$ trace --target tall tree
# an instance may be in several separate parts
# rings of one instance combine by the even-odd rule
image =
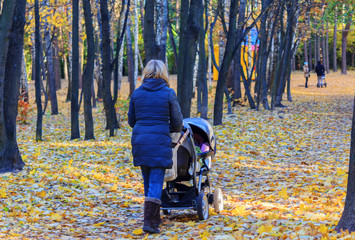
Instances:
[[[167,0],[152,0],[148,1],[145,1],[145,5],[144,28],[143,34],[145,54],[146,60],[145,58],[146,63],[152,59],[158,59],[164,62],[166,61],[166,48],[167,32],[168,16],[167,18],[168,10],[168,4]]]
[[[114,136],[115,122],[117,122],[115,110],[111,93],[111,56],[110,33],[110,27],[109,18],[110,20],[109,14],[107,0],[100,0],[100,9],[102,29],[102,59],[103,67],[102,65],[103,83],[102,87],[103,89],[103,100],[107,123],[107,128],[110,132],[110,136]]]
[[[352,21],[352,13],[350,10],[350,14],[345,17],[347,17],[346,22],[345,28],[342,31],[342,55],[341,68],[342,66],[341,73],[343,74],[347,74],[347,39]]]
[[[190,116],[191,107],[191,103],[193,88],[193,70],[195,61],[197,42],[200,26],[200,16],[203,12],[202,0],[182,0],[181,4],[180,19],[180,35],[179,50],[178,69],[177,92],[177,98],[181,108],[183,117],[186,118]]]
[[[229,20],[229,30],[227,34],[227,41],[225,51],[222,62],[220,70],[218,75],[218,79],[215,98],[214,111],[214,122],[213,120],[214,125],[218,125],[222,124],[223,106],[223,97],[225,89],[227,76],[233,56],[233,51],[236,47],[236,42],[235,37],[237,32],[236,25],[237,16],[238,8],[238,0],[231,0]],[[241,8],[243,8],[242,5],[241,3]],[[245,6],[244,9],[245,12]]]
[[[6,65],[3,89],[4,96],[3,109],[0,111],[4,113],[4,123],[1,124],[5,126],[5,133],[0,133],[3,137],[5,134],[5,142],[1,142],[0,149],[1,147],[0,172],[15,171],[22,170],[22,167],[25,165],[21,157],[18,147],[16,136],[16,120],[18,109],[19,90],[21,75],[21,71],[23,59],[24,26],[26,21],[25,15],[26,9],[26,0],[15,0],[16,6],[14,10],[14,14],[12,19],[11,32],[9,38],[9,42],[6,60]]]
[[[129,95],[130,97],[135,89],[136,78],[135,80],[134,76],[134,62],[132,45],[131,28],[130,20],[128,18],[128,26],[126,30],[126,46],[127,52],[126,50],[127,56],[127,64],[128,78],[130,85],[130,93]]]
[[[11,29],[12,24],[12,20],[14,13],[16,2],[11,0],[7,0],[3,2],[3,6],[1,14],[0,23],[0,47],[1,45],[0,52],[0,148],[1,146],[0,152],[2,152],[7,140],[6,139],[6,131],[4,111],[3,109],[4,103],[4,89],[6,62],[7,55],[9,42],[9,36]]]
[[[143,35],[145,54],[145,62],[147,63],[152,59],[158,59],[158,55],[159,51],[156,41],[155,26],[154,22],[155,14],[155,8],[156,0],[151,0],[149,1],[145,1],[145,5],[144,8],[145,12],[144,19],[144,28]]]
[[[41,91],[41,56],[40,25],[39,5],[38,0],[35,0],[35,93],[36,97],[37,113],[36,135],[36,141],[41,141],[42,139],[42,128],[43,116],[42,112]]]
[[[335,8],[334,24],[333,37],[333,72],[337,72],[337,9]]]
[[[84,104],[85,130],[85,140],[94,139],[94,132],[92,112],[92,107],[91,103],[92,93],[93,76],[95,56],[94,33],[92,20],[91,5],[90,0],[83,0],[83,6],[85,22],[85,26],[87,38],[87,56],[85,68],[83,74],[83,82]]]
[[[45,50],[47,62],[47,82],[49,86],[49,92],[51,104],[51,114],[54,115],[58,114],[58,107],[56,91],[56,81],[54,67],[53,47],[51,33],[51,27],[48,22],[46,18],[48,17],[48,14],[45,18],[45,27],[44,25],[45,31],[44,37],[46,46]],[[49,7],[49,2],[46,0],[44,0],[43,3],[48,9]]]
[[[338,231],[344,230],[343,231],[349,230],[347,231],[351,232],[355,232],[355,99],[354,97],[354,102],[352,126],[351,136],[350,155],[348,175],[347,193],[346,196],[344,209],[341,218],[339,222],[335,229]]]
[[[71,139],[80,138],[79,121],[79,106],[78,102],[79,92],[79,39],[79,0],[73,0],[72,3],[73,4],[72,9],[72,13],[73,18],[72,25],[72,82],[71,87],[72,85],[71,94]]]
[[[199,55],[198,76],[198,90],[197,92],[198,96],[198,100],[200,103],[200,108],[201,118],[207,119],[208,109],[208,93],[207,78],[206,74],[207,70],[206,65],[206,56],[205,41],[208,21],[207,14],[207,4],[206,1],[204,5],[205,13],[205,27],[203,27],[204,25],[204,15],[200,13],[200,23],[199,42]]]

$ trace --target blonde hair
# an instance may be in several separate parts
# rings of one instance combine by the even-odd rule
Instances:
[[[160,60],[150,60],[145,67],[142,74],[143,78],[142,76],[143,81],[147,78],[157,78],[164,79],[169,86],[168,72],[165,64]]]

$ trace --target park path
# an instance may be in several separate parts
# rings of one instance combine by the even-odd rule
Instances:
[[[124,110],[127,106],[128,100],[122,101],[120,107],[123,123],[115,138],[108,138],[108,133],[104,131],[104,114],[101,107],[94,110],[96,141],[75,140],[69,142],[70,130],[69,103],[60,102],[61,115],[55,116],[44,115],[44,142],[34,143],[35,129],[35,111],[28,125],[19,126],[18,139],[20,150],[27,165],[21,173],[0,175],[0,209],[0,238],[58,239],[118,239],[122,238],[189,239],[319,239],[326,236],[337,238],[341,236],[333,231],[342,211],[346,187],[350,142],[350,132],[354,92],[354,71],[345,77],[338,74],[327,75],[328,88],[316,88],[314,75],[310,81],[310,88],[304,90],[302,73],[293,73],[292,80],[293,103],[284,102],[288,108],[257,112],[244,107],[235,108],[233,115],[224,115],[224,125],[214,127],[217,137],[218,151],[212,165],[211,179],[212,185],[223,189],[225,200],[225,210],[217,216],[211,208],[209,221],[198,221],[194,211],[176,211],[164,218],[161,234],[152,236],[141,233],[143,190],[139,169],[133,167],[130,151],[130,129],[127,124]],[[62,90],[59,94],[63,100],[66,91]],[[81,129],[83,137],[84,125]]]

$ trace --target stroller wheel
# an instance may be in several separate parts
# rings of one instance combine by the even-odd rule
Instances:
[[[202,191],[197,198],[197,204],[196,202],[197,212],[199,220],[207,220],[209,217],[209,209],[208,200],[206,196]]]
[[[223,194],[221,189],[220,188],[216,188],[214,191],[213,198],[213,203],[215,212],[218,213],[222,211],[224,207],[223,198]]]
[[[164,215],[170,215],[171,214],[171,210],[164,209],[163,212]]]

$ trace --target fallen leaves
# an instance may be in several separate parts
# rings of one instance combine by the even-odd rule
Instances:
[[[225,210],[217,215],[210,209],[210,220],[199,222],[193,210],[173,211],[171,215],[163,216],[164,223],[161,228],[161,233],[154,237],[158,239],[334,239],[345,237],[346,233],[337,233],[333,231],[342,211],[345,197],[349,151],[351,115],[353,98],[352,94],[326,95],[324,89],[313,89],[315,94],[296,93],[288,108],[281,111],[253,111],[247,108],[236,108],[234,116],[224,115],[224,125],[214,127],[217,138],[218,149],[216,157],[213,161],[210,176],[212,187],[221,187],[224,194]],[[0,176],[0,238],[58,239],[64,236],[71,239],[148,239],[153,237],[142,232],[143,210],[143,187],[140,169],[133,167],[130,146],[131,131],[125,120],[114,138],[109,138],[105,128],[105,118],[100,105],[94,112],[96,140],[86,141],[82,140],[70,141],[70,119],[68,112],[55,116],[44,115],[44,142],[34,143],[35,114],[29,116],[29,125],[22,126],[18,133],[18,141],[22,156],[27,165],[22,172],[15,174],[7,173]],[[61,110],[70,109],[70,103],[63,103]],[[84,122],[81,114],[81,134],[84,135]],[[326,88],[333,94],[335,90]],[[312,91],[312,87],[304,91]]]

